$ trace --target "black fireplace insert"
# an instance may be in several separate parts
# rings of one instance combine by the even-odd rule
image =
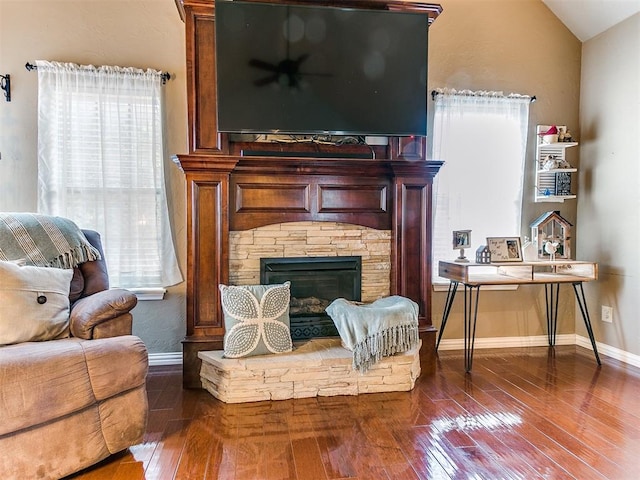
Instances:
[[[292,340],[301,340],[318,337],[339,336],[332,319],[325,313],[325,309],[335,298],[344,298],[354,301],[361,301],[361,277],[362,259],[358,256],[335,256],[333,257],[308,257],[262,258],[260,262],[260,279],[262,284],[274,284],[291,281],[290,319]]]

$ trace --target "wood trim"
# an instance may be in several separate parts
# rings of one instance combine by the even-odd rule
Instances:
[[[392,137],[390,143],[390,149],[391,159],[396,160],[406,160],[413,161],[426,159],[426,137],[420,137],[412,136],[410,137]],[[425,104],[425,110],[427,107]]]
[[[201,361],[198,356],[199,351],[218,350],[223,350],[223,342],[222,338],[213,339],[205,337],[192,336],[186,337],[183,343],[182,379],[184,388],[200,389],[202,386],[200,376]]]
[[[427,14],[430,25],[443,10],[442,6],[438,4],[419,2],[411,0],[310,0],[289,0],[287,3],[294,5],[303,5],[307,4],[333,6],[348,8],[357,8],[380,9],[395,11],[409,11]],[[186,7],[192,7],[207,6],[213,8],[215,0],[175,0],[179,10],[183,10]],[[244,0],[259,3],[275,3],[279,0]]]
[[[386,159],[390,157],[387,146],[352,145],[348,144],[340,145],[332,145],[316,142],[308,141],[310,142],[297,142],[294,147],[291,143],[285,143],[273,142],[269,143],[263,142],[232,142],[229,146],[229,154],[235,156],[246,158],[260,156],[268,156],[268,158],[278,158],[278,153],[286,154],[289,159],[292,153],[298,153],[300,161],[325,157],[325,158],[340,159],[353,158],[357,156],[362,160],[371,159]],[[262,155],[256,155],[256,152],[262,152]]]
[[[431,225],[432,205],[432,189],[433,179],[443,162],[395,163],[394,194],[391,288],[392,293],[408,297],[417,302],[420,309],[420,327],[425,328],[432,326],[431,313],[431,255],[432,233]]]
[[[187,174],[187,189],[190,201],[187,218],[189,232],[188,241],[187,308],[187,336],[206,336],[219,337],[224,335],[224,325],[217,287],[220,283],[228,283],[228,175],[199,173],[197,174]],[[200,286],[213,286],[216,288],[200,288]]]
[[[217,99],[215,53],[215,19],[213,3],[203,2],[198,2],[197,5],[186,8],[186,20],[185,24],[186,36],[188,124],[189,128],[188,140],[190,153],[218,155],[228,153],[228,143],[225,135],[217,131]]]

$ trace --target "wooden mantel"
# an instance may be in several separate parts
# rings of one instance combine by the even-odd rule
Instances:
[[[421,358],[423,371],[429,371],[433,366],[435,354],[435,332],[431,320],[431,240],[432,180],[443,162],[425,161],[426,141],[424,137],[390,137],[388,146],[374,147],[376,160],[352,158],[353,153],[370,153],[370,147],[363,145],[299,145],[235,143],[228,136],[217,131],[216,119],[215,24],[214,0],[175,0],[186,28],[187,88],[189,140],[189,154],[177,155],[177,162],[185,173],[187,184],[187,323],[183,351],[184,386],[192,388],[201,388],[199,351],[223,349],[224,325],[218,287],[219,283],[229,283],[229,231],[244,230],[270,224],[295,221],[330,221],[360,225],[392,231],[391,293],[410,297],[420,305]],[[430,23],[441,12],[441,6],[410,1],[355,0],[327,2],[308,0],[293,0],[297,4],[311,3],[343,6],[417,11],[429,16]],[[248,156],[244,153],[253,146],[256,150],[273,152],[265,156]],[[318,151],[324,155],[315,157],[309,151]]]

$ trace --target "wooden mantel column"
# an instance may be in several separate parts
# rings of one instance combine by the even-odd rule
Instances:
[[[187,214],[187,315],[186,336],[183,342],[183,383],[188,388],[200,388],[200,362],[198,352],[204,350],[221,350],[224,333],[224,325],[219,295],[218,284],[228,284],[229,193],[229,184],[230,174],[237,162],[232,160],[210,162],[210,157],[179,155],[178,159],[181,167],[186,173],[188,203]]]
[[[412,299],[418,303],[420,310],[419,323],[420,335],[423,343],[420,355],[422,372],[431,372],[434,366],[436,330],[432,325],[431,312],[431,300],[432,270],[431,265],[433,180],[443,162],[426,161],[410,162],[393,162],[394,176],[394,190],[391,287],[392,292]]]

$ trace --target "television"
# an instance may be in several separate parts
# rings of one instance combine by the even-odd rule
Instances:
[[[292,5],[242,1],[216,0],[215,9],[216,32],[215,45],[217,81],[218,131],[231,133],[314,135],[318,134],[365,136],[426,136],[427,110],[427,85],[428,16],[417,12],[362,9],[300,4]]]

